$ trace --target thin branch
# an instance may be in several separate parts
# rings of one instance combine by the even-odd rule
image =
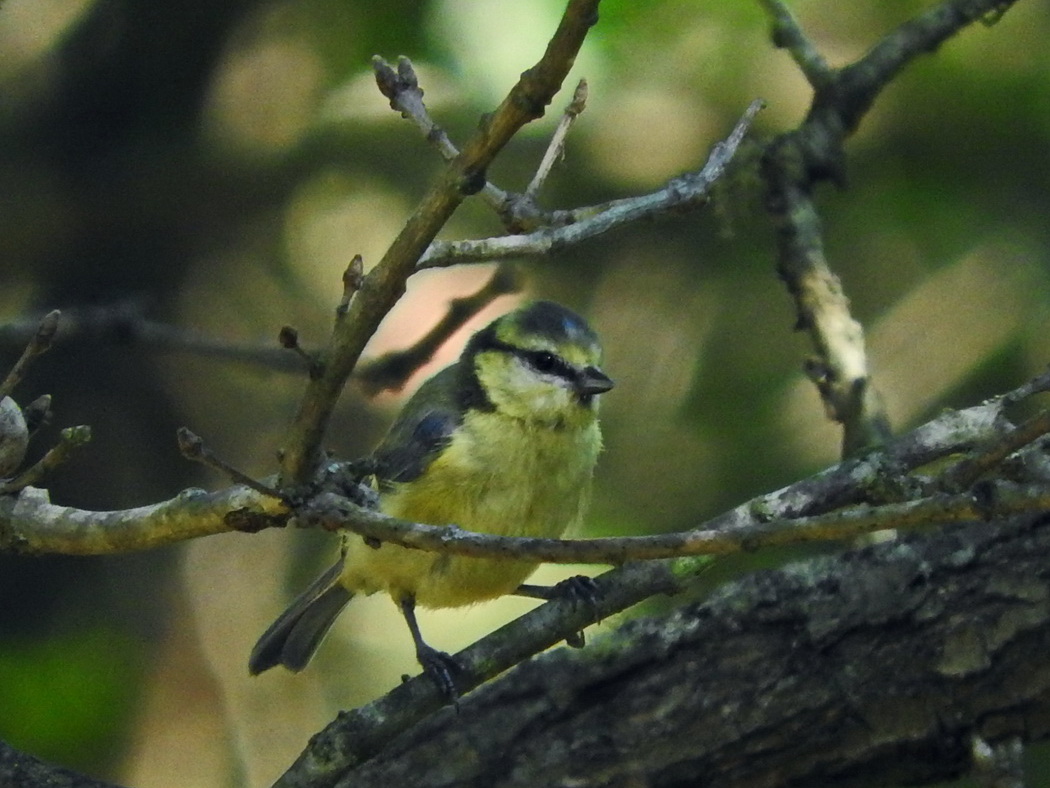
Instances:
[[[815,90],[823,89],[833,81],[834,73],[823,56],[804,32],[785,3],[780,0],[760,0],[772,20],[773,28],[771,36],[775,47],[787,49],[797,65]]]
[[[563,149],[566,134],[577,116],[583,111],[586,102],[587,86],[585,80],[581,80],[564,112],[534,177],[524,193],[516,194],[504,190],[487,181],[478,196],[499,215],[507,230],[515,234],[549,224],[551,215],[537,207],[535,197]],[[434,146],[445,161],[452,161],[460,152],[442,127],[432,118],[423,101],[423,92],[410,60],[404,57],[399,58],[396,70],[382,58],[375,56],[372,63],[379,89],[390,101],[390,106],[418,127],[426,140]]]
[[[651,560],[690,556],[726,555],[800,543],[848,540],[877,531],[999,519],[1050,509],[1050,491],[1045,484],[1021,485],[997,480],[982,487],[979,495],[974,493],[942,494],[901,503],[857,507],[808,517],[764,520],[768,504],[785,499],[784,490],[750,501],[689,531],[657,535],[582,539],[560,539],[499,536],[465,530],[455,525],[435,526],[393,518],[381,513],[346,504],[345,500],[331,495],[321,495],[296,513],[301,523],[330,530],[349,530],[375,542],[388,542],[410,548],[463,556],[528,560],[562,564],[580,563],[618,565],[630,560]]]
[[[142,344],[162,350],[176,350],[253,365],[280,372],[318,374],[319,369],[316,357],[300,345],[298,330],[289,326],[281,327],[278,337],[278,347],[235,343],[213,338],[192,330],[149,321],[126,304],[115,304],[110,307],[66,311],[63,316],[63,331],[54,344],[93,343]],[[363,364],[355,372],[366,392],[372,394],[384,389],[399,389],[415,369],[429,360],[440,345],[465,322],[499,296],[519,292],[522,286],[521,276],[510,264],[499,267],[487,284],[472,296],[454,301],[447,317],[413,348],[391,353]],[[343,275],[344,291],[337,313],[345,313],[353,295],[363,284],[363,265],[360,255],[354,257]],[[0,331],[5,341],[25,341],[35,333],[28,320],[5,324]],[[31,324],[34,328],[39,321],[32,319]]]
[[[302,373],[303,365],[285,351],[271,343],[239,343],[211,337],[194,330],[161,323],[147,319],[134,303],[114,303],[107,306],[69,309],[62,313],[61,330],[55,338],[53,346],[66,347],[89,344],[94,345],[140,345],[164,351],[187,352],[205,358],[249,364],[280,372]],[[27,341],[35,332],[38,318],[32,317],[0,326],[0,344],[6,346]]]
[[[197,489],[188,489],[171,499],[152,505],[118,511],[96,512],[51,504],[46,490],[28,487],[15,496],[0,496],[0,553],[27,554],[103,555],[144,550],[220,533],[259,530],[270,525],[283,525],[291,514],[288,508],[275,498],[241,486],[235,486],[222,491],[210,493]]]
[[[400,112],[402,117],[414,122],[428,142],[432,143],[446,162],[451,162],[460,152],[441,126],[432,119],[423,101],[424,93],[420,86],[410,59],[403,56],[399,57],[396,70],[382,57],[375,55],[372,59],[372,65],[378,88],[383,95],[389,99],[391,108]]]
[[[536,173],[524,192],[525,198],[534,199],[538,194],[558,159],[563,155],[565,143],[568,132],[576,119],[585,109],[588,91],[587,81],[581,79],[554,132]]]
[[[149,321],[126,303],[83,310],[69,310],[63,314],[63,328],[54,345],[115,343],[121,345],[138,344],[162,350],[173,350],[252,365],[279,372],[316,375],[319,371],[316,357],[300,345],[298,330],[287,325],[280,329],[277,346],[235,343],[210,337],[196,331]],[[510,265],[502,265],[493,275],[489,282],[474,295],[454,300],[449,315],[414,347],[364,362],[355,372],[366,392],[373,394],[383,389],[398,389],[416,368],[429,360],[435,350],[466,321],[498,296],[519,292],[522,285],[521,275]],[[363,266],[360,256],[355,256],[344,273],[344,290],[338,311],[345,312],[353,295],[363,284]],[[6,324],[0,328],[0,341],[7,343],[28,341],[35,332],[39,321],[32,318]]]
[[[992,16],[1001,17],[1018,0],[947,0],[911,19],[886,35],[864,56],[854,63],[839,70],[833,89],[821,97],[820,104],[828,107],[841,117],[846,133],[853,131],[880,92],[910,62],[920,56],[932,52],[962,29],[976,22],[984,22]]]
[[[18,360],[0,384],[0,399],[10,395],[23,377],[28,366],[34,358],[46,352],[52,345],[58,326],[59,319],[61,314],[57,309],[46,314],[37,325],[28,344]]]
[[[52,553],[80,555],[128,552],[228,531],[252,531],[285,526],[294,513],[297,524],[335,530],[348,529],[365,536],[416,548],[474,556],[489,556],[561,563],[622,563],[628,560],[665,556],[723,554],[803,541],[848,539],[875,530],[916,527],[942,522],[992,518],[1050,507],[1050,498],[1038,463],[1025,483],[982,482],[976,494],[944,494],[936,478],[908,477],[908,472],[946,456],[994,444],[996,436],[1012,429],[1002,410],[1017,400],[1017,395],[1039,392],[1050,373],[1039,378],[1041,385],[1023,387],[964,411],[949,411],[888,445],[884,450],[841,463],[777,491],[759,496],[685,532],[652,536],[577,540],[513,538],[474,533],[455,527],[426,525],[392,518],[355,503],[343,483],[329,485],[339,493],[320,491],[294,511],[271,495],[239,486],[215,494],[189,489],[174,499],[150,506],[111,512],[94,512],[50,505],[45,491],[27,487],[19,496],[0,497],[0,552],[35,554]],[[1024,451],[1040,453],[1040,444]],[[357,476],[350,462],[349,478]]]
[[[938,479],[938,483],[945,491],[958,491],[968,487],[1001,465],[1005,459],[1027,445],[1050,432],[1050,412],[1043,411],[1003,435],[997,437],[950,468]]]
[[[309,383],[282,450],[282,484],[301,484],[307,482],[322,461],[321,444],[333,409],[369,338],[404,291],[408,277],[416,270],[419,259],[461,202],[484,186],[488,166],[507,142],[527,123],[541,116],[571,67],[589,28],[596,23],[599,0],[569,0],[562,18],[540,61],[522,74],[520,80],[431,187],[383,257],[367,275],[345,314],[339,314],[329,343],[317,356],[322,373]]]
[[[419,262],[420,269],[515,258],[541,256],[594,237],[629,223],[662,215],[706,202],[712,186],[722,175],[741,144],[757,113],[765,104],[757,100],[751,103],[726,140],[715,145],[703,167],[698,171],[674,178],[663,188],[649,194],[554,214],[554,225],[531,233],[474,240],[432,243]]]
[[[181,426],[177,431],[177,441],[181,454],[189,460],[200,463],[230,478],[234,483],[243,485],[265,496],[272,497],[287,505],[289,501],[281,492],[256,480],[234,467],[214,453],[204,442],[202,438],[187,428]]]
[[[277,372],[299,374],[303,373],[303,364],[292,355],[271,342],[234,342],[227,339],[218,339],[195,330],[142,319],[136,323],[123,325],[131,331],[113,336],[114,341],[125,343],[130,341],[168,351],[191,353],[202,358],[253,365]]]
[[[446,162],[452,162],[459,154],[459,150],[442,127],[431,117],[423,101],[424,92],[420,86],[411,62],[406,56],[399,57],[396,70],[380,56],[373,56],[372,64],[378,86],[383,95],[389,99],[391,108],[401,113],[402,117],[412,121],[420,130],[427,141],[433,145]],[[508,197],[507,193],[487,180],[479,195],[489,206],[498,211]]]
[[[301,522],[333,530],[348,529],[364,536],[413,548],[480,557],[513,557],[555,563],[612,563],[679,556],[728,554],[800,542],[851,539],[866,533],[894,528],[908,529],[945,523],[1005,518],[1050,507],[1050,494],[1041,476],[1021,482],[983,481],[976,492],[958,490],[959,473],[951,465],[936,477],[906,476],[909,472],[949,455],[971,452],[956,465],[965,465],[972,458],[1004,458],[1026,446],[1039,457],[1044,449],[1036,442],[1050,432],[1050,417],[1044,412],[1015,429],[1005,418],[1004,410],[1022,399],[1050,389],[1050,371],[1011,391],[965,411],[950,411],[886,446],[885,450],[841,463],[816,475],[769,494],[759,496],[688,531],[650,536],[572,540],[502,537],[465,531],[455,526],[433,526],[400,520],[346,503],[344,499],[329,495],[317,496],[297,513]],[[991,470],[990,459],[980,460],[982,472]]]
[[[1011,405],[1022,401],[1038,394],[1050,391],[1050,370],[1042,374],[1037,376],[1018,387],[996,398],[993,398],[992,402],[1000,402],[1004,405]]]
[[[296,512],[299,522],[332,530],[348,529],[367,538],[414,548],[475,557],[510,557],[554,563],[620,564],[630,560],[737,553],[767,547],[805,542],[850,539],[879,530],[915,528],[953,522],[999,519],[1050,509],[1050,490],[1040,475],[1022,482],[984,481],[975,491],[957,492],[959,475],[951,465],[940,477],[907,477],[908,472],[946,456],[973,449],[971,456],[1004,458],[1025,446],[1040,457],[1044,448],[1035,442],[1050,432],[1050,417],[1044,413],[1013,429],[1002,411],[1021,396],[1031,396],[1050,388],[1050,372],[1014,390],[966,411],[947,413],[890,444],[884,451],[844,462],[810,478],[748,501],[688,531],[662,535],[571,540],[497,536],[466,531],[456,526],[434,526],[401,520],[348,503],[344,498],[327,494],[318,495]],[[984,472],[992,469],[987,460],[979,464]],[[1003,443],[1008,443],[1012,451],[1003,453]]]
[[[63,429],[60,434],[60,440],[58,444],[47,452],[40,460],[12,479],[0,484],[0,495],[5,495],[17,492],[37,483],[49,473],[67,461],[72,453],[77,449],[87,444],[91,439],[91,432],[90,427],[82,425],[75,427]]]
[[[761,0],[774,19],[774,42],[789,48],[799,66],[816,89],[811,110],[801,127],[774,140],[765,151],[762,170],[767,189],[769,214],[777,231],[778,270],[797,306],[797,329],[809,332],[817,355],[807,363],[807,372],[817,386],[830,417],[843,425],[843,456],[849,456],[885,442],[891,431],[882,399],[871,377],[862,328],[852,316],[839,278],[832,272],[825,255],[821,222],[811,194],[816,181],[829,178],[842,182],[843,142],[889,81],[913,58],[933,48],[966,25],[1008,5],[999,0],[950,0],[913,18],[882,38],[869,53],[852,65],[831,72],[780,0]]]
[[[500,265],[487,282],[473,294],[452,300],[444,317],[422,338],[410,348],[389,353],[361,364],[355,372],[355,377],[366,394],[373,396],[384,389],[399,390],[413,373],[432,358],[435,352],[457,331],[468,321],[499,297],[521,291],[522,281],[517,268],[505,263]]]

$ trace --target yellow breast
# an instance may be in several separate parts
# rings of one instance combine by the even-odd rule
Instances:
[[[418,479],[398,485],[381,496],[382,511],[401,518],[431,524],[455,524],[472,531],[513,536],[557,537],[581,518],[588,499],[591,476],[602,442],[596,420],[580,426],[557,428],[536,425],[490,412],[470,411],[449,445]],[[535,562],[457,557],[385,545],[378,549],[368,547],[358,537],[350,537],[342,583],[353,591],[367,593],[387,590],[396,600],[411,594],[422,607],[446,607],[463,605],[511,593],[535,568]]]

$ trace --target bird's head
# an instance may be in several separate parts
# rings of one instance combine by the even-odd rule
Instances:
[[[613,387],[613,382],[601,369],[601,347],[597,336],[580,316],[560,305],[546,301],[538,301],[522,307],[499,318],[476,334],[467,345],[463,355],[465,371],[474,376],[485,404],[503,414],[518,419],[555,426],[583,426],[593,421],[597,411],[598,396]]]

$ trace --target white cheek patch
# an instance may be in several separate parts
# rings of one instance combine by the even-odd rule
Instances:
[[[569,393],[572,388],[571,383],[563,376],[553,373],[540,372],[525,361],[515,357],[512,363],[511,386],[523,392],[527,392],[534,396],[541,396],[548,391],[552,393],[559,392]]]
[[[487,376],[484,383],[494,404],[505,412],[516,417],[560,420],[561,416],[577,401],[569,382],[559,375],[540,373],[523,360],[508,356],[506,365],[500,373]]]

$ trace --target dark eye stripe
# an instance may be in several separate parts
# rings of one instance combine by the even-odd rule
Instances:
[[[568,381],[573,382],[577,379],[578,375],[575,369],[565,360],[553,353],[546,351],[521,348],[499,341],[494,337],[485,344],[485,349],[494,350],[510,354],[519,358],[539,373],[561,377]]]
[[[540,373],[555,375],[573,381],[576,377],[576,372],[569,364],[559,357],[547,351],[540,351],[516,349],[513,352]]]

